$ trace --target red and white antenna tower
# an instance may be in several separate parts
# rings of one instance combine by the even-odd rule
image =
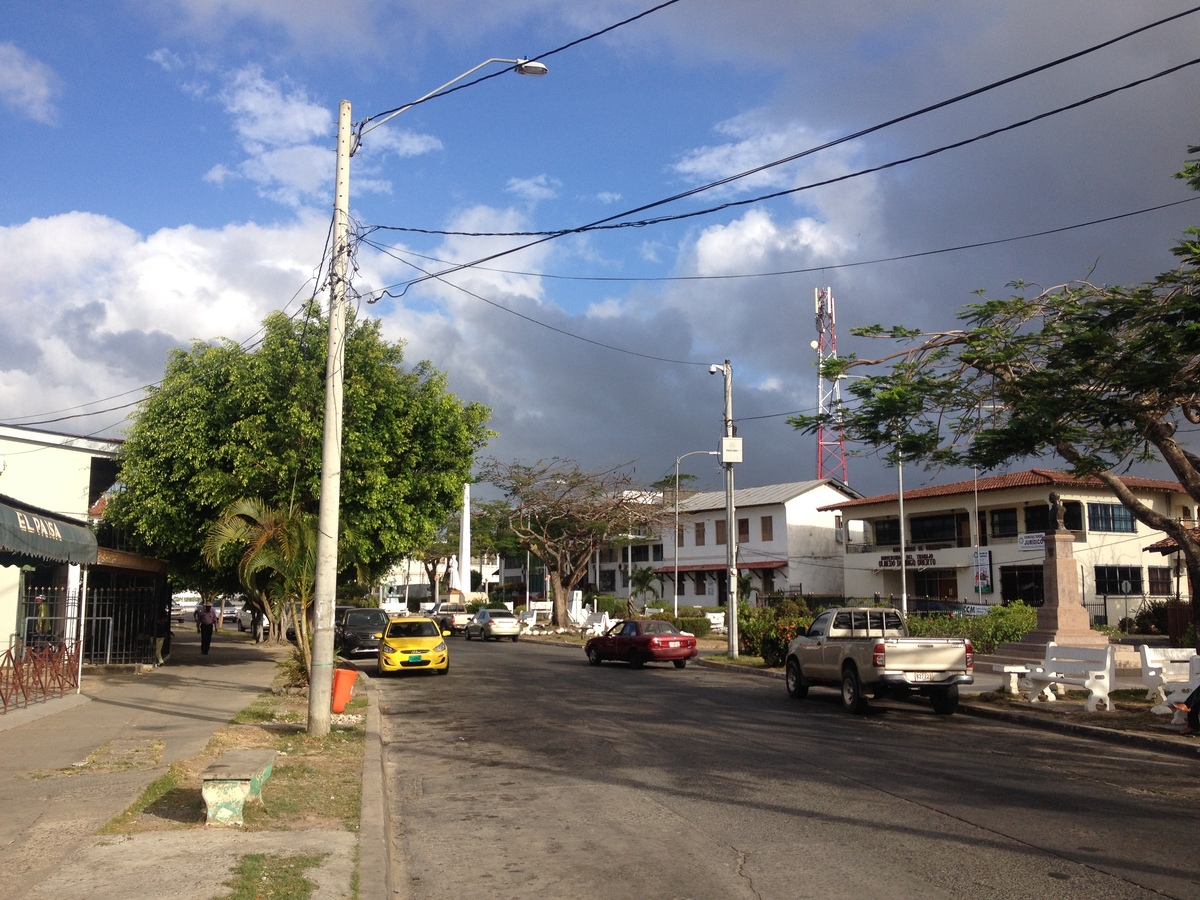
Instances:
[[[840,423],[841,401],[840,379],[827,379],[820,373],[827,359],[837,359],[835,323],[835,305],[831,287],[815,289],[815,316],[818,339],[811,345],[818,353],[818,414],[822,416],[835,415]],[[817,473],[819,480],[831,477],[839,478],[842,483],[848,484],[844,435],[840,425],[822,426],[817,431]]]

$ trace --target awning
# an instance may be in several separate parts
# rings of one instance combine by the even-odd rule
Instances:
[[[761,561],[738,562],[735,567],[739,570],[778,569],[788,566],[788,560],[767,560]],[[726,563],[713,563],[709,564],[682,564],[677,567],[680,573],[707,571],[721,572],[726,570]],[[659,575],[670,575],[674,573],[675,569],[674,565],[655,568],[652,574]]]
[[[0,496],[0,565],[22,565],[45,561],[87,564],[96,563],[98,551],[96,538],[84,523],[67,519],[9,497]]]

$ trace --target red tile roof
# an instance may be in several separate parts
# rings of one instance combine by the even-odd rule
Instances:
[[[1033,469],[1024,471],[908,490],[904,492],[905,501],[910,500],[973,494],[977,489],[979,493],[999,491],[1023,487],[1052,487],[1057,486],[1106,487],[1099,479],[1093,476],[1079,478],[1067,472],[1047,469]],[[1132,489],[1181,494],[1185,493],[1178,482],[1163,480],[1126,476],[1119,479]],[[849,509],[898,501],[898,494],[892,493],[851,500],[820,508],[820,511]]]

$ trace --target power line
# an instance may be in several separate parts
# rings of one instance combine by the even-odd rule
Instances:
[[[473,267],[483,271],[556,280],[607,283],[675,282],[734,280],[741,279],[779,277],[867,266],[933,256],[1049,236],[1141,215],[1199,201],[1199,195],[1094,219],[1083,222],[1005,237],[954,245],[941,248],[842,263],[830,263],[800,268],[775,271],[706,275],[652,276],[575,276],[551,273],[504,269],[480,266]],[[445,265],[454,265],[449,261],[407,251],[400,255],[397,248],[362,238],[363,243],[400,261],[405,255]],[[385,291],[401,285],[388,285]]]

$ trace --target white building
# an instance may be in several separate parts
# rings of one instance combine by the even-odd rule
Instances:
[[[842,547],[845,537],[840,514],[828,511],[832,504],[862,496],[837,480],[825,479],[737,489],[734,496],[736,525],[736,566],[739,573],[750,574],[752,589],[761,593],[826,594],[840,595],[843,591]],[[725,491],[701,492],[679,500],[679,526],[673,542],[669,529],[651,549],[654,572],[664,580],[664,594],[670,597],[678,553],[678,597],[681,605],[724,605],[727,595],[726,547],[727,533]],[[655,548],[666,548],[660,559]]]
[[[1187,595],[1186,572],[1180,573],[1175,556],[1145,555],[1143,551],[1165,536],[1138,523],[1105,485],[1095,478],[1080,479],[1061,471],[1036,469],[904,491],[904,553],[903,584],[898,494],[894,493],[827,504],[824,511],[841,513],[851,527],[844,550],[846,596],[863,599],[877,595],[898,602],[904,591],[919,609],[924,600],[995,604],[1017,600],[1039,603],[1044,599],[1042,585],[1043,533],[1050,528],[1049,492],[1058,492],[1065,506],[1065,525],[1074,532],[1081,596],[1094,621],[1117,624],[1121,618],[1134,615],[1144,601]],[[1193,522],[1196,507],[1176,482],[1131,477],[1121,479],[1141,501],[1166,517]]]
[[[48,551],[26,558],[6,551],[0,558],[0,624],[5,648],[26,636],[28,616],[23,591],[27,585],[62,596],[74,594],[80,582],[80,565],[64,562],[65,556],[52,557],[53,532],[66,537],[88,524],[90,506],[115,482],[117,441],[61,434],[20,427],[0,426],[0,495],[38,508],[40,515],[33,515],[15,506],[3,503],[4,521],[12,520],[14,532],[9,543],[16,544],[23,522],[46,521],[55,527],[38,529],[41,536],[51,535],[44,543]],[[68,614],[60,598],[47,616],[60,621]]]

